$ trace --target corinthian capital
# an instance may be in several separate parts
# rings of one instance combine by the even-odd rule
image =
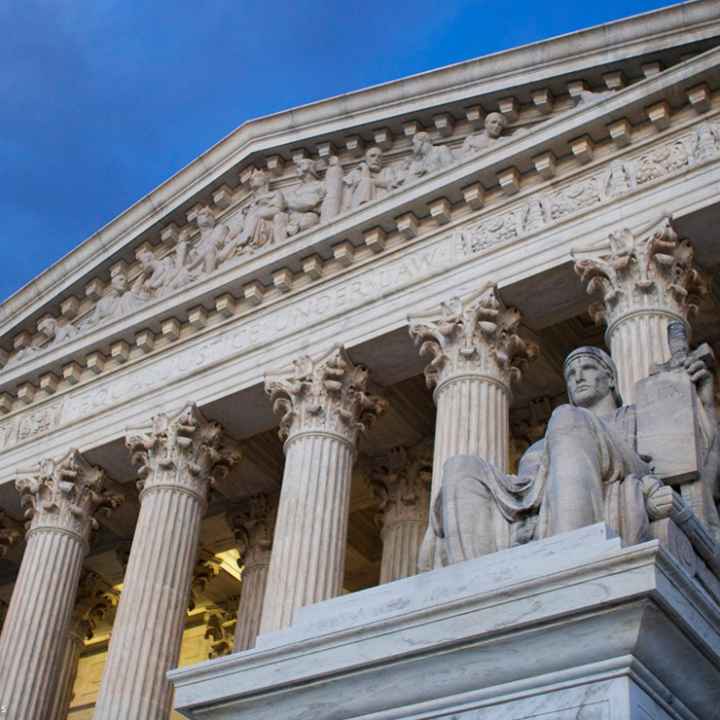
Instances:
[[[707,285],[694,265],[694,249],[687,240],[680,241],[668,217],[659,223],[635,234],[627,228],[610,233],[607,244],[593,252],[590,257],[575,259],[575,271],[586,285],[588,294],[601,293],[602,301],[591,304],[589,312],[597,323],[604,321],[610,325],[620,317],[637,310],[660,310],[686,320],[696,310],[700,297],[707,293]]]
[[[235,510],[230,513],[230,521],[235,535],[240,555],[237,563],[242,566],[247,566],[268,561],[273,539],[279,498],[277,494],[258,494],[247,499]]]
[[[8,549],[16,543],[20,538],[22,534],[17,524],[13,521],[0,509],[0,559],[6,556]]]
[[[427,508],[431,483],[433,458],[431,444],[423,443],[412,448],[396,447],[383,456],[374,459],[367,472],[370,487],[378,503],[379,509],[378,524],[384,529],[400,522],[418,520],[420,516]]]
[[[281,415],[279,434],[283,440],[297,433],[311,431],[326,432],[342,436],[354,443],[357,433],[366,430],[376,417],[387,409],[387,401],[366,391],[369,374],[366,366],[353,364],[343,347],[336,347],[316,360],[305,356],[293,362],[292,366],[280,371],[268,373],[265,380],[265,389],[273,404],[273,411]]]
[[[237,444],[225,434],[220,423],[207,420],[194,403],[188,403],[179,414],[172,416],[161,414],[154,417],[149,428],[129,433],[125,442],[132,455],[132,461],[138,468],[139,481],[138,486],[140,490],[170,486],[191,492],[206,501],[209,486],[226,476],[232,466],[240,460],[241,454]]]
[[[518,309],[506,307],[499,298],[495,284],[489,283],[479,291],[466,298],[455,297],[446,303],[441,303],[438,311],[409,317],[409,332],[419,349],[420,356],[428,356],[432,359],[424,371],[428,387],[433,388],[450,378],[463,374],[486,375],[508,386],[519,379],[526,364],[537,355],[537,347],[534,343],[523,340],[518,333],[521,317]]]
[[[85,541],[89,540],[90,533],[99,527],[94,515],[99,509],[112,510],[123,501],[124,497],[105,491],[106,474],[101,468],[90,464],[77,450],[72,450],[59,460],[43,460],[38,469],[16,480],[16,488],[19,492],[29,531],[40,529],[59,529],[75,534]]]

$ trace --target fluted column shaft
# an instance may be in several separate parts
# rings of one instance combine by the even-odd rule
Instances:
[[[383,546],[380,575],[380,584],[415,575],[418,570],[419,549],[428,523],[429,501],[433,457],[432,442],[423,442],[409,449],[397,446],[384,456],[375,457],[369,469],[370,486],[379,503],[379,521]]]
[[[601,249],[575,262],[575,271],[587,285],[588,293],[602,293],[602,300],[591,305],[588,310],[597,323],[606,323],[605,339],[617,369],[618,389],[625,405],[635,403],[635,383],[649,376],[657,364],[666,362],[670,356],[667,335],[668,323],[678,321],[688,324],[688,319],[697,308],[698,296],[705,291],[704,282],[695,268],[693,248],[687,241],[680,241],[669,221],[665,219],[658,225],[635,234],[627,229],[610,234],[607,249]]]
[[[267,562],[251,565],[246,565],[243,571],[241,595],[237,611],[237,620],[235,632],[235,652],[246,650],[254,647],[259,632],[268,574],[270,558],[268,553]]]
[[[82,539],[67,533],[43,528],[28,533],[26,546],[0,639],[0,708],[7,708],[8,718],[16,717],[25,720],[47,720],[53,693],[61,668],[60,663],[65,647],[59,639],[66,636],[82,566],[88,548]]]
[[[285,441],[286,460],[260,629],[261,634],[288,627],[296,608],[336,596],[342,588],[349,507],[350,485],[357,436],[387,406],[385,401],[367,393],[368,371],[363,366],[354,365],[343,348],[337,347],[317,359],[301,357],[291,367],[266,375],[266,387],[275,411],[281,413],[280,435]]]
[[[194,405],[189,405],[175,418],[157,416],[147,434],[129,436],[127,442],[140,469],[142,489],[140,496],[141,505],[95,712],[95,720],[168,720],[172,706],[172,688],[166,678],[167,671],[177,666],[194,568],[198,552],[200,525],[205,509],[207,492],[212,475],[219,468],[225,470],[235,460],[231,446],[227,444],[217,423],[208,423]]]
[[[238,563],[243,566],[241,591],[237,612],[234,651],[237,652],[253,648],[259,631],[271,557],[278,505],[278,494],[260,494],[249,498],[231,514],[230,521],[238,543],[239,555]]]
[[[26,537],[26,546],[0,639],[0,704],[9,718],[28,720],[48,720],[62,668],[60,664],[66,647],[64,640],[68,634],[84,558],[87,553],[91,529],[96,525],[92,514],[102,505],[116,507],[121,498],[103,493],[104,475],[100,469],[91,466],[74,450],[59,461],[45,461],[38,472],[17,481],[16,485],[31,521]]]
[[[294,609],[337,596],[342,588],[354,447],[346,438],[329,434],[301,433],[290,440],[286,448],[286,463],[260,632],[267,632],[284,628],[290,624]]]
[[[200,523],[206,507],[202,498],[179,489],[158,487],[145,490],[141,497],[141,506],[103,677],[95,714],[96,720],[167,720],[172,706],[172,688],[164,675],[176,665],[179,657],[193,569],[198,549]]]
[[[66,720],[73,694],[73,688],[77,675],[80,657],[84,646],[84,639],[81,629],[71,627],[66,639],[60,662],[60,669],[55,693],[48,716],[49,720]]]

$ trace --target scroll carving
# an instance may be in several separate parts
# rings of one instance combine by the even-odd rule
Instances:
[[[343,347],[336,347],[315,361],[307,355],[295,361],[288,370],[266,374],[265,389],[273,404],[274,411],[281,415],[279,435],[284,440],[297,433],[308,431],[328,432],[340,435],[353,442],[358,432],[364,432],[376,418],[387,409],[387,401],[367,392],[369,374],[366,366],[353,364]]]
[[[239,462],[241,453],[236,443],[226,435],[219,423],[207,420],[194,403],[189,403],[176,415],[159,414],[153,418],[151,426],[146,431],[132,432],[126,438],[126,444],[131,452],[132,461],[138,468],[138,487],[142,492],[157,486],[173,486],[197,494],[204,502],[207,498],[208,487],[225,477],[232,466]]]
[[[91,531],[100,527],[94,516],[100,510],[109,511],[119,506],[124,497],[105,491],[106,475],[102,469],[92,465],[76,450],[72,450],[59,460],[44,460],[37,471],[15,481],[28,524],[28,531],[53,528],[72,533],[84,541],[88,541]]]
[[[455,298],[441,304],[439,313],[409,317],[410,333],[419,349],[420,354],[432,358],[424,371],[428,388],[435,388],[450,376],[479,372],[498,377],[506,386],[519,379],[527,362],[535,357],[538,351],[534,343],[523,340],[518,333],[521,315],[517,309],[505,307],[498,297],[496,285],[490,283],[467,299]]]

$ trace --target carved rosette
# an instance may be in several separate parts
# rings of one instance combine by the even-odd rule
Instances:
[[[109,511],[117,507],[123,500],[123,496],[105,491],[106,475],[102,469],[92,465],[76,450],[72,450],[60,460],[44,460],[38,469],[28,476],[17,479],[16,484],[27,521],[28,535],[34,531],[55,529],[75,535],[84,542],[88,542],[91,532],[100,526],[94,516],[99,509]]]
[[[512,382],[519,380],[526,363],[537,355],[537,345],[519,337],[520,314],[517,309],[506,307],[499,298],[495,284],[490,283],[474,294],[462,299],[457,297],[441,304],[439,312],[409,317],[409,330],[422,356],[428,356],[432,359],[424,371],[428,388],[435,389],[436,398],[446,383],[461,377],[475,376],[499,384],[508,392]]]
[[[403,447],[393,448],[386,456],[375,459],[368,472],[368,478],[371,489],[378,503],[378,523],[384,534],[398,524],[406,522],[416,522],[427,515],[432,474],[432,448],[426,444],[408,450]]]
[[[14,545],[20,538],[22,534],[13,521],[0,509],[0,559],[5,557],[10,547]]]
[[[266,374],[265,389],[273,404],[273,411],[281,415],[279,432],[280,438],[289,442],[304,433],[323,433],[339,436],[354,445],[358,432],[364,432],[376,418],[387,409],[387,401],[367,392],[368,370],[364,365],[354,365],[343,347],[337,346],[324,355],[316,359],[305,356],[293,362],[291,368]]]
[[[578,259],[575,263],[575,271],[586,285],[588,294],[600,293],[603,299],[590,305],[589,314],[599,324],[605,321],[609,338],[616,324],[629,314],[655,312],[683,321],[697,311],[698,302],[707,292],[707,285],[694,265],[694,249],[687,240],[680,241],[669,218],[664,218],[656,227],[636,234],[627,229],[610,233],[609,238],[610,251],[599,253],[594,257]]]
[[[246,568],[268,563],[274,535],[279,498],[278,494],[258,494],[247,499],[240,508],[231,513],[230,520],[235,536],[239,552],[238,565]]]
[[[132,455],[132,461],[138,468],[138,487],[143,493],[160,488],[172,488],[185,491],[198,497],[202,502],[206,503],[209,487],[226,476],[232,466],[241,460],[241,453],[236,443],[226,435],[219,423],[207,420],[194,403],[189,403],[175,416],[160,414],[154,417],[150,428],[128,434],[126,444]]]

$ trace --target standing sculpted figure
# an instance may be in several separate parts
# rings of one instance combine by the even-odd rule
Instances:
[[[112,276],[110,285],[106,293],[98,300],[93,309],[81,322],[79,326],[81,330],[88,329],[102,322],[106,322],[116,318],[130,316],[145,303],[149,296],[140,289],[144,278],[139,276],[131,289],[129,285],[127,275],[123,272],[118,272]]]
[[[452,152],[444,145],[435,146],[427,132],[417,132],[412,139],[412,156],[406,168],[403,182],[413,182],[427,175],[431,174],[451,165],[455,162]]]
[[[392,166],[383,167],[383,154],[381,148],[372,145],[365,152],[364,161],[359,163],[356,167],[345,176],[344,181],[347,186],[347,191],[345,201],[345,209],[355,209],[361,205],[384,197],[393,189],[399,185],[401,180]]]
[[[608,354],[596,347],[581,347],[570,353],[563,366],[570,404],[557,407],[551,416],[545,437],[530,446],[519,461],[518,475],[505,474],[478,456],[457,455],[445,462],[442,487],[432,510],[431,527],[444,565],[492,553],[530,540],[548,537],[603,521],[619,533],[627,545],[646,539],[648,524],[648,511],[663,484],[652,474],[651,459],[637,453],[636,407],[623,405],[616,387],[616,368]],[[713,394],[713,378],[704,361],[690,354],[683,366],[695,386],[701,403],[701,424],[711,454],[719,453]],[[419,566],[428,567],[427,551]]]
[[[186,268],[191,272],[197,268],[201,267],[203,273],[207,274],[213,272],[226,260],[231,256],[235,249],[235,244],[230,241],[230,231],[227,225],[216,223],[214,215],[206,206],[198,211],[196,218],[196,223],[200,231],[200,237],[191,254],[191,258]],[[184,255],[178,247],[178,257]]]
[[[253,197],[241,226],[238,230],[239,238],[238,244],[243,248],[252,247],[261,247],[269,243],[275,243],[282,242],[287,236],[287,226],[288,220],[286,199],[280,190],[271,190],[268,172],[256,168],[251,175],[249,184],[253,193]]]

